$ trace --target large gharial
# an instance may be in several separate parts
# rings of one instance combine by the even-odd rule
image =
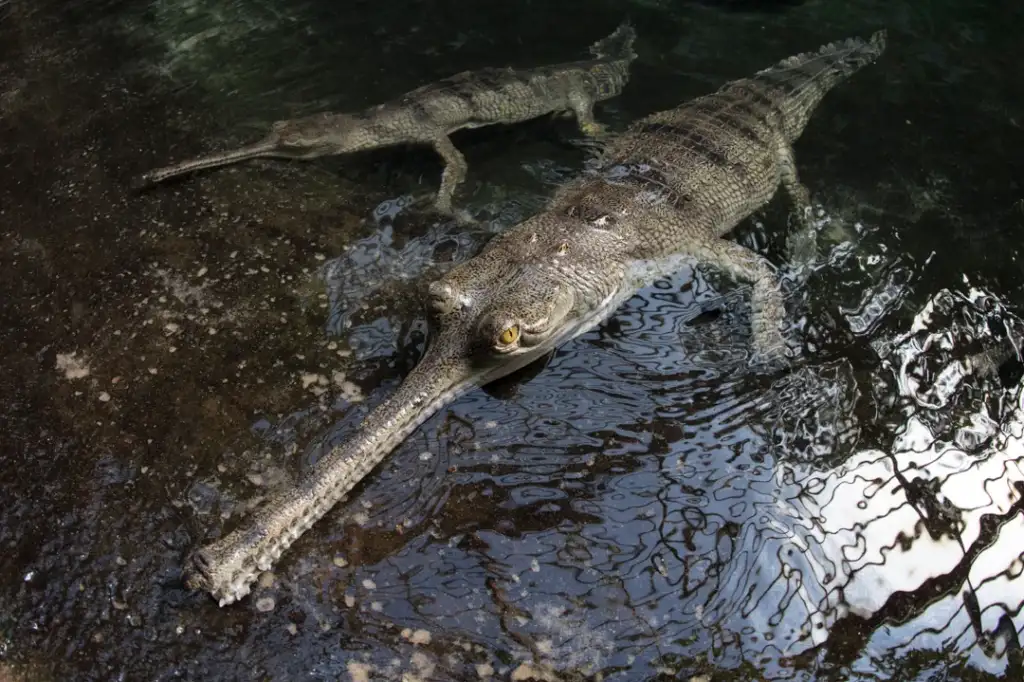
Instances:
[[[880,30],[867,41],[854,38],[789,58],[748,78],[730,82],[714,93],[639,120],[609,142],[595,167],[557,190],[545,210],[492,239],[477,256],[457,266],[429,285],[431,337],[424,355],[394,394],[368,415],[354,436],[322,457],[295,485],[276,494],[238,529],[191,553],[185,563],[185,583],[192,589],[207,589],[222,607],[246,595],[259,571],[267,570],[291,544],[329,510],[428,417],[466,391],[517,370],[603,321],[638,290],[676,269],[687,259],[719,268],[752,284],[752,336],[756,357],[789,363],[783,331],[784,303],[775,274],[767,259],[724,237],[739,222],[767,203],[781,185],[799,216],[809,212],[808,191],[798,180],[792,148],[821,99],[831,88],[877,58],[885,49],[886,33]]]
[[[132,181],[138,190],[186,173],[258,158],[312,159],[405,144],[431,144],[445,164],[434,207],[440,214],[455,215],[451,203],[457,186],[464,181],[468,167],[465,159],[448,136],[458,130],[498,124],[517,124],[546,114],[573,113],[583,134],[596,137],[606,128],[594,120],[594,104],[619,95],[629,80],[629,68],[636,55],[633,50],[635,30],[625,22],[610,35],[590,46],[593,59],[520,70],[509,68],[490,68],[463,72],[421,87],[388,102],[371,107],[359,113],[321,113],[297,119],[277,121],[263,140],[240,148],[197,158],[151,171]]]

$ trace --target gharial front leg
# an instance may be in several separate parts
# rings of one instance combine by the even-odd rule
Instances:
[[[468,167],[464,157],[453,144],[447,136],[442,135],[433,140],[434,149],[441,156],[445,163],[440,186],[435,203],[435,209],[442,214],[455,217],[463,222],[472,220],[465,211],[460,211],[458,216],[453,209],[452,201],[455,190],[465,179]]]
[[[764,257],[737,243],[723,238],[710,238],[698,245],[687,249],[703,263],[721,269],[734,278],[751,283],[753,287],[751,302],[752,313],[751,320],[753,344],[755,352],[755,361],[787,361],[787,344],[780,328],[786,316],[781,289],[773,267]]]

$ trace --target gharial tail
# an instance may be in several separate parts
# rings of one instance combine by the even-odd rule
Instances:
[[[636,38],[636,32],[628,22],[621,23],[613,33],[590,46],[590,51],[597,59],[622,60],[634,60],[637,56],[633,49],[633,45]]]
[[[815,108],[829,90],[878,58],[886,48],[887,31],[881,30],[874,33],[868,41],[858,38],[853,38],[828,44],[818,50],[789,57],[772,66],[757,73],[751,80],[762,84],[782,95],[780,106],[785,117],[786,135],[790,141],[795,140],[802,132]]]

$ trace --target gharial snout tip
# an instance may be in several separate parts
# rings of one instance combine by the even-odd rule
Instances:
[[[191,591],[208,590],[212,582],[210,575],[210,559],[203,549],[199,549],[192,552],[186,557],[182,570],[182,578],[185,585]]]
[[[143,173],[145,174],[138,175],[132,178],[130,182],[130,187],[133,191],[137,191],[145,189],[155,184],[152,173]]]

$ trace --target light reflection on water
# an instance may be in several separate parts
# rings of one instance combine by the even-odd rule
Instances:
[[[1020,442],[1021,392],[1015,387],[991,404],[992,378],[950,379],[961,355],[987,338],[994,299],[979,292],[939,292],[901,334],[871,347],[888,349],[873,366],[810,356],[792,373],[760,387],[741,371],[746,331],[742,297],[718,295],[704,276],[687,271],[634,297],[609,324],[560,350],[541,373],[504,402],[479,391],[461,400],[405,443],[351,504],[363,528],[403,526],[425,534],[379,556],[366,556],[352,574],[330,578],[334,595],[358,595],[363,575],[372,577],[383,616],[448,637],[469,638],[491,654],[504,650],[566,672],[699,660],[711,652],[721,668],[752,662],[771,679],[796,676],[791,660],[860,622],[877,622],[906,599],[918,605],[916,614],[879,628],[861,644],[858,666],[869,665],[874,651],[956,644],[977,666],[996,672],[1006,663],[991,634],[1017,601],[988,587],[1020,561],[1012,551]],[[879,254],[861,253],[850,261],[851,244],[845,241],[823,254],[816,268],[862,266],[878,279],[866,287],[859,306],[841,310],[855,336],[865,335],[902,302],[911,275]],[[975,552],[984,514],[1010,521],[983,552]],[[881,390],[890,395],[877,405],[870,440],[864,441],[862,411]],[[713,305],[728,309],[718,320],[691,326],[689,321]],[[379,587],[403,585],[412,574],[421,600]],[[352,546],[339,528],[326,547]],[[946,573],[942,591],[932,596],[928,586]]]

